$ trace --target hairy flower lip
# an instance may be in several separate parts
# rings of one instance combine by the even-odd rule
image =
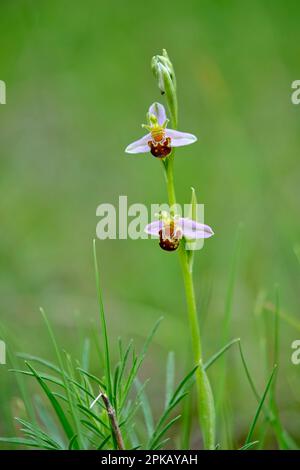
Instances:
[[[157,125],[150,122],[150,125],[145,127],[149,130],[149,133],[126,147],[125,152],[130,154],[145,153],[149,153],[149,140],[154,143],[161,142],[165,139],[170,138],[171,148],[189,145],[197,141],[197,137],[192,134],[171,129],[165,127],[167,120],[166,112],[164,106],[159,103],[153,103],[150,107],[148,113],[148,118],[152,116],[157,121]],[[155,136],[161,137],[159,141],[155,140]]]
[[[171,144],[171,139],[168,137],[158,142],[149,141],[148,143],[150,150],[151,153],[154,157],[162,159],[167,157],[171,152],[172,151]]]

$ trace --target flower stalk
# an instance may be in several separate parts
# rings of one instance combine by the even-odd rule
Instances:
[[[164,49],[162,55],[154,56],[151,63],[152,70],[161,93],[165,95],[168,106],[171,123],[171,128],[167,127],[169,121],[164,106],[159,103],[154,103],[150,106],[147,116],[147,123],[141,126],[149,132],[141,138],[133,142],[126,147],[125,152],[131,154],[148,153],[163,163],[170,210],[170,214],[160,214],[160,219],[152,222],[146,226],[145,232],[159,238],[159,245],[163,250],[170,251],[178,250],[184,283],[195,365],[199,365],[196,373],[197,395],[197,403],[200,423],[205,449],[215,449],[215,420],[214,401],[209,381],[203,366],[201,339],[193,280],[193,251],[189,250],[189,240],[203,239],[214,235],[213,230],[208,226],[197,222],[195,212],[196,200],[194,190],[192,194],[192,218],[181,218],[176,212],[176,199],[173,166],[174,162],[175,148],[192,144],[197,141],[197,137],[192,134],[177,130],[178,118],[178,106],[176,88],[176,79],[174,69],[166,51]]]
[[[201,338],[195,294],[193,279],[193,270],[192,263],[190,263],[188,253],[185,247],[185,241],[181,240],[179,248],[179,255],[184,284],[192,344],[193,354],[195,363],[199,366],[196,372],[197,400],[197,406],[200,425],[203,437],[204,447],[211,450],[215,449],[215,412],[213,396],[209,380],[203,366],[203,358]],[[163,57],[169,61],[171,65],[169,67],[172,72],[172,76],[169,72],[166,67],[158,67],[161,60],[159,55],[152,59],[152,67],[154,74],[158,80],[159,87],[163,82],[171,120],[172,128],[177,130],[178,112],[176,86],[176,80],[173,67],[166,53],[164,50]],[[176,202],[173,165],[174,159],[174,148],[171,154],[167,159],[163,161],[165,169],[165,176],[167,187],[168,198],[170,207],[175,206]],[[155,64],[158,65],[155,71]]]

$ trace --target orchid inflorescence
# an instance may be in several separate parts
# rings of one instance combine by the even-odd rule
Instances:
[[[194,359],[197,368],[196,375],[197,397],[198,414],[205,448],[210,449],[215,449],[215,412],[213,395],[207,375],[203,365],[203,359],[200,330],[192,272],[193,266],[193,258],[187,241],[210,237],[214,234],[212,228],[196,220],[196,198],[194,190],[192,190],[192,205],[191,218],[182,217],[173,209],[176,205],[173,169],[174,152],[176,147],[180,147],[194,143],[198,140],[193,134],[177,131],[178,112],[175,71],[167,53],[164,49],[162,55],[153,56],[151,64],[161,94],[165,96],[167,102],[171,124],[171,128],[167,127],[169,122],[164,106],[156,101],[151,105],[147,114],[147,124],[142,125],[148,132],[143,137],[127,146],[125,150],[129,154],[149,153],[162,162],[164,167],[170,209],[170,213],[164,212],[158,215],[158,220],[153,221],[145,227],[145,232],[155,237],[159,237],[159,244],[162,249],[171,252],[178,249],[184,282]]]
[[[125,152],[133,154],[150,152],[154,157],[161,159],[165,159],[169,157],[173,148],[189,145],[197,141],[197,137],[192,134],[167,128],[168,120],[165,109],[162,104],[156,102],[151,105],[147,114],[147,119],[148,123],[141,126],[149,131],[146,135],[126,147]],[[169,216],[169,217],[164,216],[158,221],[154,221],[145,227],[145,232],[150,234],[159,236],[160,240],[159,246],[166,251],[173,251],[177,249],[181,238],[191,239],[208,238],[214,234],[210,227],[190,219]]]

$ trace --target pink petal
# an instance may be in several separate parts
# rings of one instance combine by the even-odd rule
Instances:
[[[149,133],[140,139],[132,143],[126,147],[125,152],[128,153],[134,154],[139,153],[144,153],[149,152],[149,147],[148,143],[151,139],[151,134]]]
[[[152,114],[157,117],[158,123],[159,125],[163,125],[167,118],[165,109],[163,105],[159,103],[156,102],[152,104],[149,109],[149,114]]]
[[[208,238],[215,234],[214,233],[212,229],[208,225],[202,224],[190,219],[186,218],[179,218],[177,223],[181,227],[183,234],[186,238],[193,239],[204,238]]]
[[[159,236],[159,231],[162,230],[163,226],[163,222],[159,220],[155,221],[154,221],[147,225],[144,230],[145,232],[151,235]]]
[[[174,147],[178,147],[188,145],[193,143],[197,141],[197,137],[192,134],[178,131],[170,129],[166,129],[166,136],[171,138],[171,146]]]

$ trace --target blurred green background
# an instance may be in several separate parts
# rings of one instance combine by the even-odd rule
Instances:
[[[62,347],[80,356],[79,338],[89,333],[98,318],[92,255],[92,242],[97,224],[96,207],[103,202],[117,204],[119,195],[127,195],[129,204],[139,202],[149,204],[167,202],[161,163],[147,155],[125,155],[125,146],[142,135],[140,125],[151,102],[161,99],[150,69],[150,58],[166,47],[176,69],[179,103],[179,128],[198,135],[198,144],[178,150],[175,163],[177,198],[182,203],[189,203],[191,186],[196,188],[199,202],[205,203],[205,221],[214,228],[215,235],[196,256],[195,281],[200,308],[206,358],[221,347],[221,329],[238,225],[243,224],[229,338],[241,337],[250,369],[261,392],[266,380],[261,343],[254,312],[258,297],[264,294],[271,309],[275,298],[275,284],[279,285],[281,312],[294,318],[294,324],[281,320],[280,365],[278,380],[278,398],[282,421],[295,439],[300,439],[299,367],[291,364],[291,342],[299,337],[299,295],[300,265],[294,250],[300,243],[299,192],[300,107],[291,104],[291,82],[299,78],[299,3],[295,1],[232,0],[123,2],[49,0],[42,2],[26,0],[2,1],[0,19],[0,78],[7,84],[7,104],[0,107],[1,164],[1,211],[0,278],[1,322],[13,336],[18,350],[53,358],[53,353],[39,311],[41,305],[46,310]],[[159,316],[164,315],[164,320],[149,352],[142,375],[151,378],[149,389],[154,407],[159,409],[163,401],[161,391],[165,359],[169,350],[175,350],[179,378],[190,365],[189,355],[190,345],[181,275],[177,255],[163,252],[153,240],[112,240],[97,242],[111,342],[114,348],[119,335],[126,339],[135,338],[138,346]],[[227,403],[237,443],[243,439],[256,408],[237,350],[232,349],[227,358],[229,367],[226,376]],[[18,393],[14,378],[5,366],[0,366],[0,435],[11,435]],[[212,372],[213,385],[218,386],[218,366]],[[265,311],[264,315],[272,319],[272,313]]]

